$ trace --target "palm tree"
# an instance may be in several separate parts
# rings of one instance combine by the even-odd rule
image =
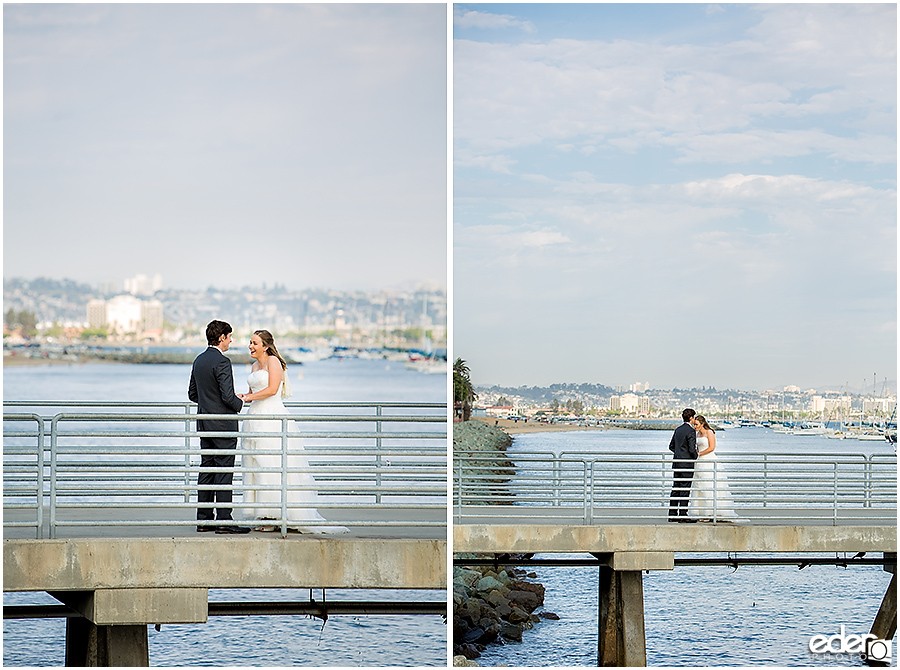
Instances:
[[[471,418],[472,404],[477,397],[470,379],[470,370],[463,359],[457,357],[453,367],[454,403],[456,411],[461,413],[462,420],[467,421]]]

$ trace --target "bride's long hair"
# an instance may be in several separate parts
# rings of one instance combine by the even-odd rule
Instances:
[[[268,330],[257,330],[253,333],[258,336],[259,336],[267,354],[276,357],[280,362],[283,370],[287,370],[287,364],[276,348],[273,335]]]
[[[704,429],[709,430],[715,433],[715,431],[710,425],[705,418],[701,415],[696,415],[695,420],[699,422]]]

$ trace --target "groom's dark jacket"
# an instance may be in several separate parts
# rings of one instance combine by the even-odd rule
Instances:
[[[188,392],[189,399],[198,404],[197,414],[238,414],[241,410],[244,403],[235,395],[231,361],[217,348],[211,346],[196,358],[193,364]],[[238,422],[230,420],[197,420],[197,429],[204,431],[238,431]]]
[[[670,442],[669,448],[673,453],[675,459],[698,459],[698,452],[696,444],[696,432],[692,425],[686,422],[675,430]]]

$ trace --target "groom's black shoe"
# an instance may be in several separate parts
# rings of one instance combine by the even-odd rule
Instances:
[[[679,516],[677,520],[680,522],[685,523],[696,523],[697,519],[685,516]]]
[[[197,525],[197,532],[212,532],[218,530],[218,526],[209,525],[201,526]]]
[[[218,534],[246,534],[251,532],[251,527],[235,526],[222,526],[217,528],[215,532]]]

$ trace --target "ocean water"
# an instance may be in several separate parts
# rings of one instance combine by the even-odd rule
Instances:
[[[843,623],[846,635],[868,633],[892,577],[879,566],[852,567],[812,566],[799,570],[797,566],[688,567],[679,565],[672,571],[653,571],[644,574],[645,623],[648,666],[681,667],[752,666],[804,667],[815,666],[845,667],[864,666],[858,656],[836,654],[814,655],[808,650],[811,636],[840,634]],[[598,569],[583,567],[527,567],[546,588],[544,609],[560,615],[560,621],[543,620],[524,633],[523,642],[490,646],[477,661],[484,666],[596,666],[598,642]],[[508,453],[514,458],[517,450],[667,453],[669,432],[613,430],[518,435]],[[719,454],[825,452],[894,455],[888,443],[829,440],[823,437],[793,437],[758,428],[743,428],[717,433]],[[896,636],[892,664],[896,665]]]
[[[245,666],[258,667],[315,666],[320,667],[447,666],[447,626],[441,616],[424,615],[386,616],[333,616],[324,624],[318,619],[300,616],[211,617],[206,624],[163,625],[160,631],[149,628],[150,663],[155,666]],[[79,400],[186,401],[190,365],[142,365],[99,363],[69,365],[9,366],[3,370],[3,396],[5,400]],[[447,376],[427,375],[405,369],[403,363],[380,360],[331,359],[289,367],[294,402],[447,402]],[[41,620],[3,620],[3,666],[63,666],[64,660],[65,621],[61,619]],[[327,590],[326,600],[444,600],[447,593],[430,591]],[[210,590],[209,601],[302,601],[310,599],[310,590],[247,590]],[[4,604],[58,604],[56,600],[44,593],[4,593]],[[234,366],[236,390],[244,392],[249,366]],[[319,601],[323,595],[317,589],[312,595]]]

